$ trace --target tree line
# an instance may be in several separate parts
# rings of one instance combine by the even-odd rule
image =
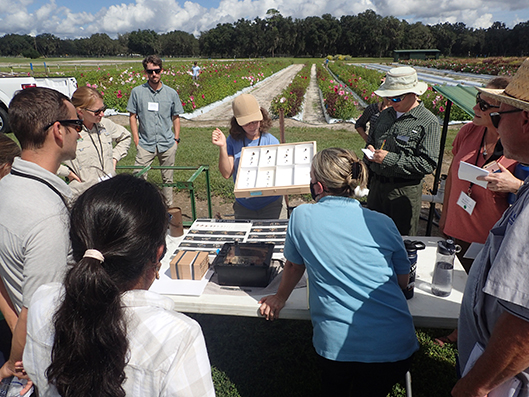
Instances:
[[[383,17],[371,10],[355,15],[348,15],[336,18],[329,14],[298,19],[282,16],[276,9],[269,9],[264,20],[258,17],[253,20],[241,19],[233,23],[224,23],[201,33],[198,38],[189,33],[177,31],[160,34],[152,30],[139,30],[123,34],[114,39],[103,33],[94,34],[88,38],[62,39],[50,33],[41,34],[34,37],[28,35],[8,34],[0,38],[0,56],[22,56],[31,58],[67,56],[82,56],[97,57],[159,54],[163,56],[222,57],[244,58],[265,56],[316,57],[339,54],[357,57],[391,57],[396,49],[423,49],[438,48],[444,56],[468,57],[473,56],[529,56],[529,20],[518,24],[511,29],[501,22],[495,22],[487,29],[468,28],[464,23],[442,23],[434,25],[425,25],[421,22],[409,23],[391,16]]]

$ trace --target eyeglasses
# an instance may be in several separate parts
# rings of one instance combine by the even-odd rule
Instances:
[[[160,74],[162,70],[161,68],[156,68],[158,69],[145,69],[146,73],[150,75],[154,73],[156,74]]]
[[[516,109],[507,111],[500,112],[496,112],[490,113],[490,116],[492,123],[493,124],[496,129],[497,127],[498,129],[501,118],[501,114],[503,114],[514,113],[524,111],[521,109]]]
[[[97,110],[87,109],[89,108],[83,108],[86,110],[90,112],[94,113],[95,117],[96,116],[100,114],[104,114],[105,110],[107,109],[106,106],[103,106],[103,107]]]
[[[482,94],[478,92],[476,95],[476,103],[479,107],[481,111],[485,111],[491,108],[499,108],[499,106],[492,105],[485,101],[486,100],[481,99],[480,94]]]
[[[81,119],[72,119],[68,120],[57,120],[48,124],[48,125],[44,127],[44,132],[57,122],[61,124],[61,125],[72,126],[78,133],[82,131],[83,125],[83,120]]]
[[[389,99],[391,102],[396,103],[400,102],[409,94],[405,93],[407,94],[404,94],[400,96],[394,97],[390,97]]]

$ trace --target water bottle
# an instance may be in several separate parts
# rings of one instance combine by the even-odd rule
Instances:
[[[417,258],[417,250],[425,249],[425,245],[423,242],[419,241],[404,240],[404,242],[410,264],[410,268],[409,279],[407,287],[402,291],[407,299],[411,299],[414,294],[414,288],[416,276]]]
[[[456,245],[452,239],[438,241],[436,260],[432,282],[432,293],[437,296],[446,297],[450,295],[452,289],[453,279],[453,270],[455,254],[461,250],[460,246]]]

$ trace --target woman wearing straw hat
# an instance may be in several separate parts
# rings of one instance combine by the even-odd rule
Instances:
[[[373,175],[368,198],[368,207],[391,217],[402,235],[416,235],[421,206],[422,188],[422,180],[425,175],[430,173],[436,168],[439,149],[440,130],[438,119],[419,101],[419,97],[428,89],[427,84],[418,80],[416,70],[410,67],[392,68],[387,74],[385,82],[374,93],[380,96],[389,98],[393,106],[382,111],[377,122],[368,138],[368,149],[374,152],[369,165]]]
[[[271,134],[267,132],[271,125],[271,120],[266,110],[259,106],[257,99],[252,94],[241,94],[232,102],[233,116],[231,120],[230,134],[227,139],[221,130],[217,128],[212,133],[212,143],[219,147],[219,170],[225,179],[232,177],[235,183],[242,149],[244,147],[253,146],[274,145],[280,142]],[[270,219],[287,218],[283,212],[283,201],[282,196],[268,196],[270,197],[237,198],[233,206],[236,219]]]

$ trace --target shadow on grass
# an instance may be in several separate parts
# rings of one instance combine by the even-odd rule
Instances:
[[[268,322],[263,319],[231,316],[188,314],[199,322],[203,330],[213,371],[217,397],[270,397],[274,396],[305,397],[319,396],[320,377],[317,367],[317,356],[312,345],[312,326],[309,321],[283,320]]]
[[[312,326],[309,321],[295,320],[280,320],[273,322],[268,322],[263,319],[231,316],[187,314],[201,324],[205,337],[212,367],[217,397],[313,397],[320,396],[320,375],[317,365],[317,356],[312,345]],[[415,355],[412,367],[412,388],[414,397],[440,397],[449,396],[452,388],[456,381],[455,368],[456,348],[451,346],[440,347],[433,342],[434,338],[450,332],[442,329],[418,329],[417,334],[420,344],[420,349]],[[394,387],[390,397],[406,397],[404,381]]]

